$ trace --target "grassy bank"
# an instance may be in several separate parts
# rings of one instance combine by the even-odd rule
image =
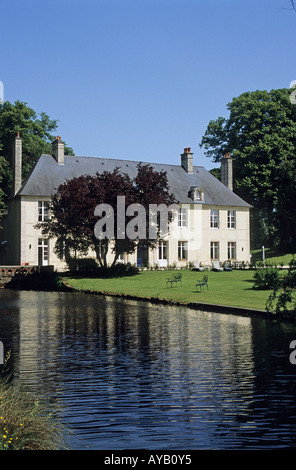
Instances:
[[[95,278],[78,276],[64,277],[66,284],[73,288],[80,290],[97,292],[115,295],[125,295],[149,299],[156,299],[170,301],[180,302],[185,304],[195,302],[254,309],[265,310],[265,304],[270,291],[268,290],[253,290],[254,280],[253,281],[254,271],[250,270],[236,270],[229,272],[199,272],[188,270],[180,271],[145,271],[133,276],[113,278]],[[182,285],[172,287],[166,285],[167,278],[172,276],[175,272],[182,273]],[[205,289],[196,291],[195,285],[204,275],[208,275],[208,282],[209,290]]]
[[[5,371],[6,364],[0,368],[0,450],[55,450],[68,449],[63,434],[64,430],[61,424],[47,408],[46,404],[41,402],[30,393],[23,389],[21,385],[14,384],[10,379],[10,374]]]

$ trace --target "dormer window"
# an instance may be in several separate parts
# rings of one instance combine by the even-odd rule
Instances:
[[[202,188],[196,187],[191,187],[189,191],[189,194],[191,198],[192,198],[194,202],[203,202],[204,200],[204,192]]]
[[[201,199],[201,194],[200,190],[196,190],[194,193],[194,198],[196,201],[200,201]]]

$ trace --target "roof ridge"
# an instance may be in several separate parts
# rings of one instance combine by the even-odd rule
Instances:
[[[141,163],[151,165],[162,165],[173,166],[182,168],[182,166],[177,164],[166,163],[154,162],[148,162],[140,160],[132,160],[116,157],[97,157],[93,156],[93,157],[88,156],[74,155],[65,155],[65,157],[74,158],[86,158],[93,159],[108,160],[112,160],[128,162],[135,163]],[[192,167],[197,168],[204,168],[204,166],[200,165],[195,165]]]

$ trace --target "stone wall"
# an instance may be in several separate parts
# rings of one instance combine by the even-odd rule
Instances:
[[[39,272],[43,271],[52,272],[53,270],[53,266],[40,267],[38,266],[0,266],[0,287],[5,287],[5,285],[9,283],[13,278],[17,276],[18,279],[24,279],[29,275]]]

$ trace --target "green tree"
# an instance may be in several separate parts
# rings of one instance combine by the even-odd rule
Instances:
[[[288,225],[287,219],[289,212],[286,208],[292,205],[296,195],[291,176],[295,167],[296,149],[295,145],[296,127],[296,106],[290,102],[290,89],[278,89],[280,90],[246,92],[232,100],[227,106],[229,117],[220,117],[210,122],[200,144],[205,150],[206,155],[218,163],[226,153],[230,152],[234,160],[234,191],[253,206],[251,221],[252,245],[267,243],[273,244],[280,243],[286,245],[293,242],[290,235],[287,239],[287,229],[282,229]],[[289,192],[285,184],[284,173],[289,180]],[[283,204],[283,193],[286,198],[287,205]]]
[[[12,145],[17,132],[19,132],[22,139],[23,156],[22,157],[22,176],[25,177],[36,163],[42,153],[51,153],[51,143],[54,139],[54,133],[57,129],[57,120],[51,120],[46,113],[42,112],[38,114],[24,102],[17,101],[13,104],[8,101],[0,104],[0,154],[3,158],[0,162],[0,188],[2,192],[2,199],[0,199],[2,203],[11,194],[12,172],[11,164],[12,158]],[[65,147],[65,153],[73,155],[73,150],[69,147]]]
[[[294,256],[290,262],[288,272],[285,273],[281,281],[282,282],[276,282],[271,293],[268,298],[266,304],[266,311],[274,311],[278,314],[285,313],[295,314],[296,310],[296,260]]]

